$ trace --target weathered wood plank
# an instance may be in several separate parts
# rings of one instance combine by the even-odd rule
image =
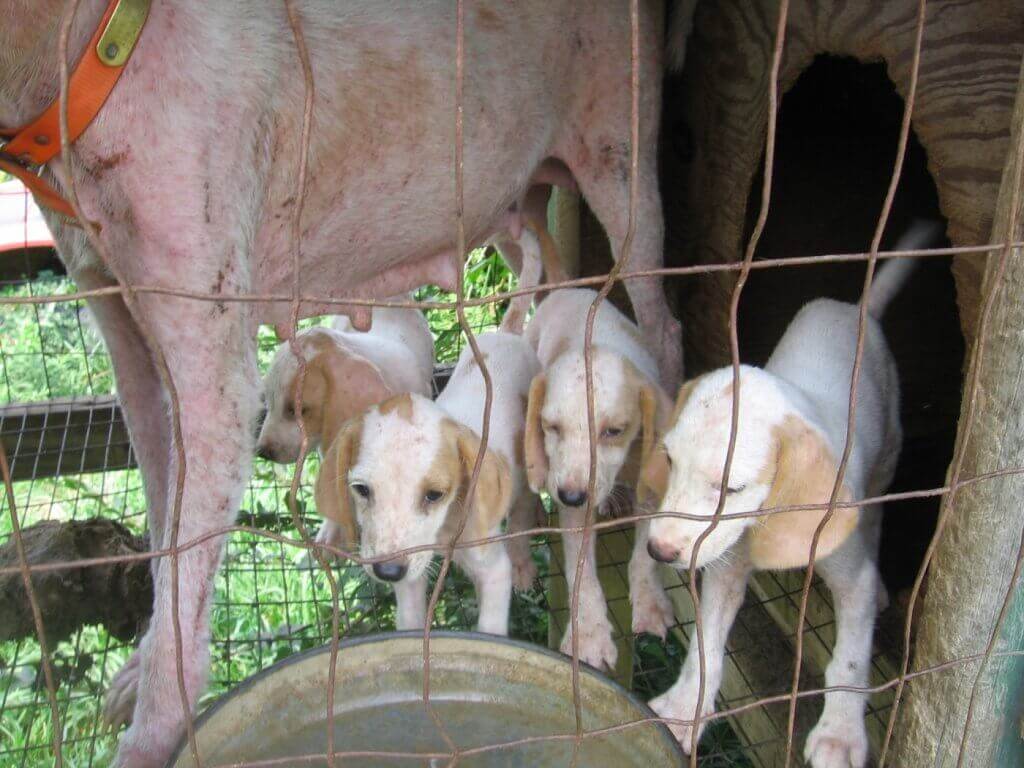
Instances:
[[[986,652],[1006,595],[1014,598],[995,651],[1020,652],[1024,647],[1024,587],[1010,582],[1024,534],[1024,477],[1012,474],[965,486],[950,501],[948,522],[940,538],[928,576],[928,588],[918,626],[913,668],[918,669]],[[962,745],[965,766],[1020,765],[1024,760],[1024,744],[1019,735],[1022,663],[1019,658],[994,658],[980,681],[977,661],[918,678],[909,684],[898,722],[891,765],[958,765]],[[977,397],[970,436],[963,431],[972,408],[971,397],[964,397],[959,435],[964,461],[962,478],[1024,465],[1024,390],[1021,386],[1024,331],[1024,254],[1017,248],[1012,253],[995,252],[987,260],[983,290],[991,290],[1003,259],[1007,259],[985,332],[978,338],[985,351],[977,366]],[[1020,66],[1012,133],[991,234],[992,242],[1018,241],[1024,234],[1024,171],[1019,155],[1024,143],[1024,66]],[[972,722],[967,729],[966,717],[977,680],[978,686]]]
[[[112,396],[72,398],[39,403],[11,405],[0,408],[0,436],[9,460],[13,480],[18,481],[63,475],[73,475],[132,468],[134,464],[127,430],[116,399]]]
[[[46,402],[15,404],[0,407],[0,436],[11,465],[12,479],[18,481],[66,475],[75,475],[134,468],[135,464],[125,423],[115,396],[98,396],[60,399]],[[451,374],[452,366],[446,364],[435,367],[434,386],[438,393],[444,388]]]

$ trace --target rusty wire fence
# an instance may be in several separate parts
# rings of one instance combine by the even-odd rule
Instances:
[[[1,573],[23,577],[31,602],[37,638],[3,646],[1,714],[18,708],[18,734],[4,734],[0,763],[7,765],[41,764],[75,754],[74,764],[102,765],[111,758],[113,741],[101,733],[98,703],[112,672],[128,657],[129,645],[100,630],[82,630],[69,640],[52,642],[43,629],[31,575],[163,558],[175,575],[179,556],[202,542],[178,540],[179,507],[172,512],[171,546],[128,556],[28,565],[22,529],[28,523],[57,514],[69,518],[98,514],[124,523],[133,534],[144,530],[140,483],[127,450],[109,452],[111,464],[101,463],[98,484],[85,483],[71,492],[33,477],[15,482],[13,476],[24,469],[0,457],[6,489],[5,508],[17,561]],[[340,637],[393,627],[393,599],[362,576],[359,555],[314,545],[309,533],[315,521],[305,478],[317,468],[301,456],[294,475],[257,469],[240,522],[207,535],[228,537],[228,549],[212,610],[227,617],[223,623],[246,630],[213,637],[213,696],[239,683],[240,669],[257,670],[301,649],[327,643],[335,654]],[[838,500],[853,441],[850,428],[830,503],[810,507],[826,510],[809,552],[812,564],[820,533],[838,507],[906,498],[941,497],[939,524],[912,590],[906,617],[891,643],[898,650],[897,663],[875,664],[879,681],[863,692],[873,696],[868,716],[880,730],[884,763],[906,683],[917,677],[990,660],[1016,583],[1011,583],[985,653],[911,671],[910,619],[942,530],[955,511],[957,492],[967,485],[1024,472],[1024,467],[1005,467],[977,476],[964,475],[964,450],[979,406],[977,383],[992,306],[1001,299],[1002,275],[1023,244],[1012,240],[1018,207],[1015,199],[1005,241],[977,247],[881,253],[880,246],[901,171],[913,113],[927,4],[920,0],[911,79],[891,181],[868,252],[756,262],[753,257],[771,205],[779,65],[784,51],[788,2],[782,1],[776,29],[760,212],[741,262],[637,272],[629,271],[629,248],[633,233],[638,162],[638,2],[631,7],[633,97],[629,227],[619,262],[609,275],[564,284],[598,286],[602,302],[615,282],[649,275],[699,275],[723,271],[736,273],[729,324],[734,385],[732,433],[721,485],[726,489],[735,445],[740,396],[737,310],[750,270],[842,261],[866,262],[865,293],[880,259],[959,255],[991,259],[964,388],[965,413],[946,485],[846,502]],[[775,589],[748,599],[736,623],[730,658],[753,652],[765,616],[772,620],[772,604],[785,604],[796,612],[789,640],[796,657],[782,689],[768,690],[748,679],[749,691],[721,692],[718,711],[701,719],[717,723],[781,704],[784,710],[777,737],[785,743],[785,765],[797,760],[797,701],[819,699],[829,688],[805,666],[818,645],[827,653],[835,637],[830,612],[812,617],[811,606],[831,606],[811,567],[794,579],[778,576]],[[90,296],[120,294],[129,305],[142,292],[174,295],[197,301],[289,301],[297,328],[301,302],[367,306],[385,303],[299,294],[299,246],[309,134],[314,104],[311,70],[298,15],[286,0],[292,32],[305,75],[306,97],[293,229],[295,290],[289,295],[266,297],[190,293],[166,286],[120,284],[113,288],[82,292],[66,286],[44,294],[2,296],[5,312],[34,311],[40,330],[46,327],[42,307],[75,306]],[[535,590],[513,599],[513,630],[535,642],[545,643],[548,625],[515,620],[516,613],[534,611],[550,621],[577,621],[578,585],[561,617],[546,601],[543,581],[559,567],[547,552],[548,538],[562,530],[551,525],[528,531],[542,572]],[[474,609],[464,580],[445,585],[454,547],[445,553],[427,613],[435,620],[424,631],[423,664],[429,670],[431,628],[469,626]],[[669,652],[639,653],[637,688],[647,694],[659,692],[679,666],[680,639],[703,646],[700,613],[681,623]],[[457,9],[455,168],[457,252],[467,252],[462,217],[462,153],[463,3]],[[515,291],[467,300],[463,281],[454,300],[413,303],[425,310],[453,310],[484,372],[466,308],[506,301]],[[576,732],[541,737],[575,742],[647,725],[648,720],[588,732],[577,714]],[[850,426],[854,422],[867,313],[862,304],[856,357],[850,388]],[[583,537],[597,535],[642,518],[648,511],[615,521],[599,520],[589,508]],[[180,703],[187,723],[187,747],[202,766],[178,658]],[[65,722],[75,699],[93,699],[93,717],[86,723]],[[669,584],[699,605],[695,568]],[[1024,155],[1024,131],[1019,131],[1009,166],[1020,190]],[[464,756],[515,746],[510,742],[439,755],[451,765]],[[113,268],[100,235],[79,215],[93,248]],[[90,388],[103,395],[105,370],[94,370],[83,352]],[[589,342],[587,356],[591,445],[596,444]],[[346,745],[332,744],[329,727],[327,763],[342,764]],[[61,40],[62,92],[67,89],[67,28]],[[690,765],[727,758],[725,751],[691,755]],[[579,658],[573,657],[574,703],[579,714]],[[610,557],[607,566],[625,583],[625,561]],[[47,743],[32,736],[35,722],[49,721]],[[278,573],[284,588],[263,589],[260,579]],[[724,489],[708,533],[723,519]],[[42,366],[55,359],[41,340],[38,352]],[[738,765],[764,745],[753,742],[736,759]],[[96,434],[112,433],[112,419],[95,423]],[[164,384],[173,394],[171,372],[159,361]],[[429,674],[424,676],[423,701],[430,706]],[[15,400],[16,382],[6,382],[8,401]],[[171,396],[172,418],[180,421],[180,406]],[[175,620],[175,641],[180,653],[182,638]],[[479,460],[469,484],[472,490],[480,470]],[[593,331],[593,309],[587,323],[588,340]],[[78,326],[85,350],[89,333]],[[335,566],[327,555],[342,557],[343,565]],[[792,507],[757,512],[774,515]],[[686,518],[684,509],[665,513]],[[78,211],[73,188],[68,196]],[[597,461],[592,450],[591,477]]]

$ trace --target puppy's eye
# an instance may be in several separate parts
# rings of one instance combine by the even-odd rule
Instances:
[[[601,438],[608,438],[612,439],[620,436],[624,433],[624,429],[616,427],[607,427],[601,431]]]
[[[726,491],[728,496],[734,494],[741,492],[745,489],[746,485],[740,485],[735,487],[731,486],[727,487]]]
[[[561,432],[560,428],[557,424],[549,423],[545,423],[543,426],[543,430],[556,436],[559,436]]]
[[[435,489],[427,490],[424,496],[424,500],[428,503],[434,503],[440,500],[444,496],[444,492],[440,490]]]
[[[350,487],[354,493],[364,499],[368,499],[370,495],[370,490],[369,486],[363,483],[357,482],[350,484]]]
[[[294,419],[295,415],[295,409],[293,403],[288,403],[284,409],[284,415],[290,419]]]

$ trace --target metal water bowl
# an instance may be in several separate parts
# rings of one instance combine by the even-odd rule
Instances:
[[[570,662],[566,657],[531,644],[486,635],[432,631],[430,649],[431,709],[460,750],[502,744],[510,746],[460,757],[458,768],[570,766],[573,754],[575,726]],[[423,634],[402,632],[347,640],[338,645],[333,726],[335,751],[406,753],[389,757],[348,757],[335,761],[345,768],[447,766],[450,761],[437,755],[450,752],[443,735],[423,703]],[[285,766],[327,766],[325,755],[327,743],[326,701],[330,651],[327,646],[289,658],[250,678],[210,707],[196,722],[196,736],[200,757],[207,768],[251,762]],[[583,739],[575,765],[585,767],[654,768],[683,765],[683,754],[663,724],[650,722]],[[649,708],[613,681],[586,666],[581,666],[580,683],[584,731],[591,731],[653,718]],[[173,768],[194,768],[192,752],[184,740],[168,765]],[[556,735],[565,738],[510,745],[517,740]]]

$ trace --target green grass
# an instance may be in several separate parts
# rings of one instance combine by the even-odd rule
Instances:
[[[294,653],[323,644],[330,637],[332,612],[329,587],[324,573],[308,567],[305,550],[249,533],[231,535],[213,597],[211,686],[201,701],[204,706],[254,673]],[[6,306],[0,314],[0,404],[114,392],[110,361],[77,302],[60,302],[42,305]],[[132,650],[109,636],[102,627],[87,627],[51,651],[60,686],[58,693],[66,766],[105,766],[111,763],[117,736],[102,732],[98,717],[104,690]],[[81,520],[96,516],[118,519],[139,533],[145,529],[145,504],[138,473],[134,470],[38,479],[15,484],[15,500],[22,526],[45,520]],[[0,768],[52,765],[52,730],[36,641],[0,643]],[[387,630],[394,627],[394,593],[370,581],[359,567],[338,567],[342,636]],[[291,524],[287,499],[292,469],[257,461],[242,503],[241,519],[299,540]],[[645,698],[666,688],[678,673],[683,649],[644,638],[637,646],[636,690]],[[514,278],[493,250],[473,253],[466,270],[466,297],[475,298],[514,288]],[[549,617],[544,592],[537,590],[514,597],[511,613],[511,635],[546,644]],[[450,575],[435,618],[439,627],[466,628],[475,624],[476,603],[466,577],[457,572]],[[455,361],[465,341],[453,310],[427,312],[439,362]],[[736,739],[725,725],[715,726],[705,740],[714,746],[701,764],[713,768],[749,765],[739,757]],[[67,294],[75,287],[64,277],[43,275],[31,284],[0,286],[0,296]],[[467,309],[467,320],[476,332],[497,325],[505,307],[491,304]],[[260,328],[259,363],[266,368],[277,342],[271,329]],[[297,500],[311,531],[318,526],[307,481]],[[415,293],[418,300],[453,301],[455,296],[428,287]],[[0,541],[6,541],[12,529],[6,500],[0,507]],[[316,476],[316,456],[307,463],[306,479]],[[544,547],[534,548],[539,568],[545,569]]]

